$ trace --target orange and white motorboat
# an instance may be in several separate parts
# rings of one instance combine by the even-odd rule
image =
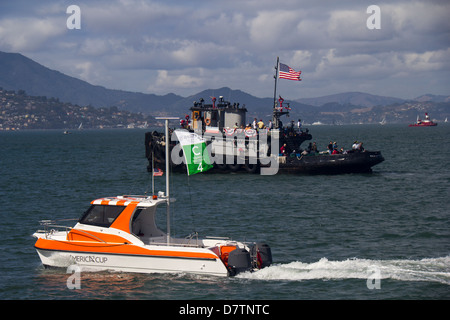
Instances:
[[[220,276],[232,276],[244,271],[253,271],[268,266],[273,262],[270,247],[265,243],[233,241],[227,238],[211,237],[200,239],[196,233],[184,238],[175,238],[170,235],[170,213],[169,178],[166,174],[166,193],[159,192],[157,196],[119,196],[102,198],[92,201],[89,208],[73,227],[62,226],[56,221],[45,220],[40,222],[45,228],[32,234],[37,238],[35,247],[43,265],[47,267],[61,267],[66,268],[72,265],[77,265],[84,271],[96,271],[107,270],[144,273],[190,273]],[[167,215],[166,232],[157,227],[157,208],[165,206]],[[166,120],[166,133],[168,126],[168,120]]]
[[[235,275],[240,272],[253,270],[270,265],[272,259],[270,249],[265,243],[244,243],[222,238],[211,238],[200,239],[194,234],[184,238],[174,238],[158,228],[155,221],[158,205],[167,204],[168,198],[164,196],[157,197],[133,196],[118,196],[93,200],[90,207],[73,227],[64,229],[53,221],[41,221],[44,229],[33,234],[37,239],[35,247],[44,266],[57,267],[68,267],[75,264],[88,271],[110,270],[128,272],[153,273],[174,272],[204,274],[219,276]]]

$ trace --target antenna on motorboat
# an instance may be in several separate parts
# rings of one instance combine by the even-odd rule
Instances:
[[[165,153],[166,175],[166,193],[167,203],[166,207],[167,227],[167,243],[169,246],[170,242],[170,199],[169,176],[169,141],[169,120],[179,120],[179,117],[155,117],[155,119],[160,120],[165,120]]]
[[[155,193],[154,192],[154,178],[155,174],[154,169],[154,153],[152,150],[151,154],[152,160],[151,166],[152,184],[152,195],[153,197]]]

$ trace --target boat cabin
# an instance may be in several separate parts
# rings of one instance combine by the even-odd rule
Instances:
[[[114,197],[103,198],[92,201],[90,208],[82,215],[78,222],[68,234],[68,240],[88,240],[85,238],[93,236],[92,232],[79,232],[79,230],[89,228],[89,229],[108,228],[110,234],[112,230],[116,230],[117,236],[121,236],[124,240],[119,240],[120,243],[129,239],[129,235],[135,236],[146,244],[157,241],[166,241],[166,233],[159,229],[156,224],[156,217],[157,209],[160,204],[166,203],[166,198],[155,199],[147,197],[138,196],[118,196]],[[103,236],[98,236],[99,239],[105,240]]]
[[[207,127],[217,128],[218,132],[223,132],[223,128],[229,128],[245,126],[246,114],[247,110],[245,105],[241,106],[237,103],[232,104],[229,102],[224,100],[223,96],[220,96],[216,104],[216,98],[212,98],[212,104],[205,104],[203,98],[198,101],[200,102],[194,102],[194,106],[189,109],[192,111],[192,129],[196,131],[205,131]]]

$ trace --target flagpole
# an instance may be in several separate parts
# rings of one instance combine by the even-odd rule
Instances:
[[[277,109],[277,97],[276,99],[277,91],[277,86],[279,71],[279,57],[277,57],[277,63],[275,67],[276,73],[274,77],[275,78],[274,93],[273,109],[272,116],[272,121],[273,127],[274,129],[278,129],[279,123],[279,117]]]
[[[276,100],[277,84],[278,77],[279,63],[279,57],[277,57],[277,63],[275,67],[276,73],[274,77],[275,78],[274,95],[274,102],[273,107],[275,110],[276,106]]]

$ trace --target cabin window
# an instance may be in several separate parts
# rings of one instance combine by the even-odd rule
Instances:
[[[79,221],[80,223],[85,224],[98,226],[105,227],[109,227],[125,208],[125,206],[112,206],[96,205],[92,205],[84,214]]]

